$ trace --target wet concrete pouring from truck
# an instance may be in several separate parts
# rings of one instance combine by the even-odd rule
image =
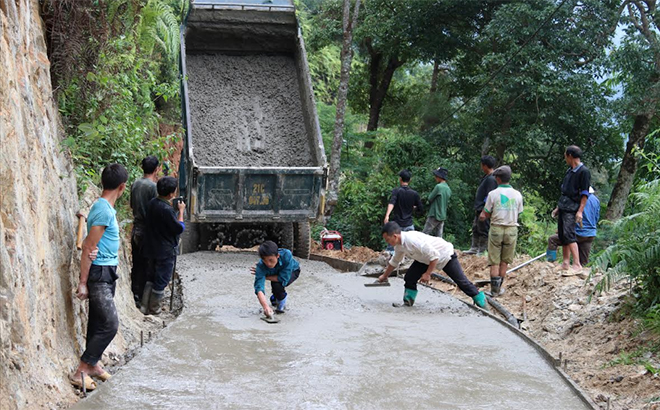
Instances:
[[[292,57],[259,55],[233,56],[219,54],[209,55],[193,55],[187,55],[188,82],[192,123],[193,153],[197,165],[219,167],[299,167],[314,166],[310,144],[306,135],[305,124],[295,62]]]
[[[259,319],[260,309],[253,291],[249,269],[256,261],[256,255],[199,252],[179,257],[178,268],[183,282],[186,306],[181,316],[142,350],[137,357],[76,407],[82,409],[170,408],[175,409],[218,408],[356,408],[398,409],[403,408],[487,408],[491,409],[538,408],[582,409],[586,407],[537,352],[497,322],[474,311],[447,295],[422,287],[414,308],[396,308],[391,305],[402,297],[403,281],[394,278],[390,287],[364,288],[367,278],[337,272],[322,262],[301,261],[301,277],[289,289],[289,309],[279,324],[267,324]]]

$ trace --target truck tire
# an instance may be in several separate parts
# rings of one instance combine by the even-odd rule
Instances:
[[[295,246],[294,237],[294,223],[281,223],[281,230],[280,237],[278,245],[281,248],[292,250]]]
[[[305,259],[309,259],[310,255],[311,241],[311,237],[310,224],[307,220],[306,222],[301,222],[295,223],[295,238],[294,255],[300,258]]]

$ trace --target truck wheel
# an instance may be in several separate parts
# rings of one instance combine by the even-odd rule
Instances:
[[[294,223],[284,223],[280,225],[281,229],[279,241],[278,245],[281,248],[293,250],[295,245],[294,240]]]
[[[294,255],[300,258],[309,259],[310,254],[311,240],[310,223],[307,221],[303,222],[295,223],[295,246]]]

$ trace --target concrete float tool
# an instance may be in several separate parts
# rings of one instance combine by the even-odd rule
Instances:
[[[261,316],[260,319],[270,324],[280,323],[280,319],[273,316]]]
[[[372,283],[365,283],[364,286],[367,287],[376,287],[391,286],[389,282],[390,281],[387,281],[381,282],[377,280]]]

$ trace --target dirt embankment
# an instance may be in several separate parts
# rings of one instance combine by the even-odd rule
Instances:
[[[610,400],[610,409],[660,409],[660,378],[640,363],[645,362],[656,368],[660,368],[660,352],[651,348],[660,344],[658,337],[649,332],[641,332],[638,321],[621,313],[627,307],[628,284],[620,283],[608,292],[590,299],[598,276],[588,281],[576,277],[562,277],[561,272],[556,270],[557,265],[541,260],[510,274],[504,282],[505,293],[496,299],[519,319],[527,318],[521,324],[522,330],[538,342],[553,355],[568,360],[566,371],[602,408],[606,408]],[[468,277],[473,281],[489,279],[487,258],[460,254],[459,259]],[[439,281],[433,281],[432,286],[467,301],[468,297],[455,287]],[[338,258],[363,261],[358,258],[348,259],[341,252],[319,251]],[[531,258],[524,255],[518,257],[511,266],[516,266]],[[377,252],[369,250],[372,255],[378,256]],[[364,255],[370,252],[360,250]],[[487,285],[483,290],[490,290]]]

